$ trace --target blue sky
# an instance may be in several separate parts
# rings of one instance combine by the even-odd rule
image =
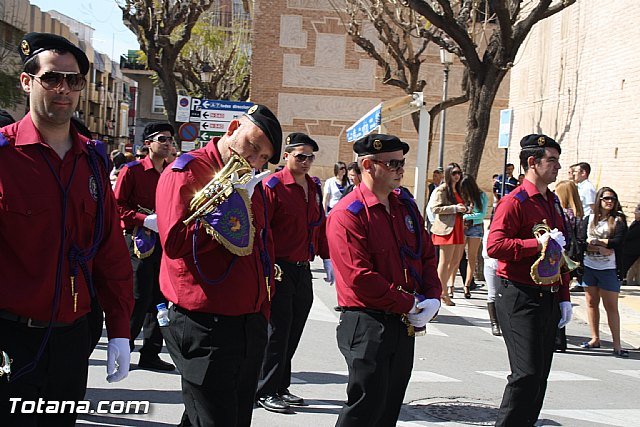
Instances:
[[[30,0],[30,4],[37,5],[43,11],[55,10],[76,20],[91,26],[94,30],[92,43],[95,49],[110,56],[114,60],[118,61],[119,55],[126,54],[128,49],[139,49],[139,45],[135,36],[122,22],[122,12],[118,7],[115,0],[76,0],[72,1],[48,0]]]

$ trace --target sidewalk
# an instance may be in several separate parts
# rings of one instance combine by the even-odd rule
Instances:
[[[634,349],[640,349],[640,286],[622,286],[619,298],[619,307],[621,326],[621,340],[623,345],[628,344]],[[571,292],[571,301],[573,305],[573,310],[574,318],[579,319],[588,324],[585,296],[585,292]],[[600,305],[600,333],[606,336],[610,336],[606,313],[601,303]]]

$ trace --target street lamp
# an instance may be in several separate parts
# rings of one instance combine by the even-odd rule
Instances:
[[[203,87],[207,90],[203,90],[203,94],[202,94],[204,98],[208,98],[209,94],[209,83],[213,80],[214,69],[210,66],[208,62],[203,64],[200,75],[201,79],[203,83]]]
[[[442,100],[444,103],[447,99],[448,86],[449,68],[453,63],[454,54],[443,48],[440,48],[440,59],[441,63],[444,67],[443,90],[443,95]],[[445,137],[446,114],[446,110],[444,107],[440,113],[440,135],[438,157],[438,167],[443,168],[444,147]]]

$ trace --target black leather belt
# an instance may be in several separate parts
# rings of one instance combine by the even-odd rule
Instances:
[[[280,265],[280,264],[284,263],[298,267],[305,267],[310,265],[310,262],[308,261],[296,261],[298,262],[292,261],[276,260],[276,263]]]
[[[12,313],[6,311],[0,310],[0,319],[11,321],[24,324],[28,327],[33,328],[46,328],[50,326],[50,323],[53,328],[59,327],[66,327],[71,326],[75,323],[53,322],[43,321],[21,316],[16,315]]]
[[[534,290],[538,292],[543,292],[558,293],[560,285],[536,285],[524,284],[516,282],[506,279],[502,279],[503,284],[505,287],[510,285],[515,286],[519,288],[522,288]]]
[[[334,309],[339,312],[362,312],[373,316],[396,317],[401,317],[401,314],[397,313],[387,312],[380,310],[373,309],[361,307],[344,307],[336,306]]]

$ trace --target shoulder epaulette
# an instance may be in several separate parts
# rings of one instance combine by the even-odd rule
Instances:
[[[266,186],[268,187],[272,190],[276,187],[279,182],[280,184],[280,180],[277,176],[273,176],[267,181]]]
[[[523,188],[516,193],[514,194],[514,198],[516,198],[519,202],[523,203],[525,201],[529,198],[528,192]]]
[[[140,164],[140,161],[135,161],[127,163],[126,162],[126,166],[129,168],[135,167],[136,166]]]
[[[398,196],[400,200],[407,200],[414,201],[414,198],[410,191],[404,187],[399,187],[394,190],[394,191]]]
[[[176,171],[180,171],[184,170],[188,163],[195,159],[196,158],[192,155],[188,154],[183,154],[177,158],[172,164],[171,166],[172,170]]]
[[[317,185],[321,186],[322,184],[320,178],[316,176],[311,176],[311,178],[314,182]]]
[[[10,145],[10,143],[8,139],[6,138],[4,134],[0,133],[0,147],[2,147]]]
[[[99,140],[87,140],[87,146],[95,148],[96,152],[99,156],[103,163],[106,170],[110,169],[109,164],[107,153],[107,145],[103,142]]]
[[[349,204],[347,208],[348,211],[355,215],[356,215],[364,208],[364,204],[359,200],[355,200]]]

